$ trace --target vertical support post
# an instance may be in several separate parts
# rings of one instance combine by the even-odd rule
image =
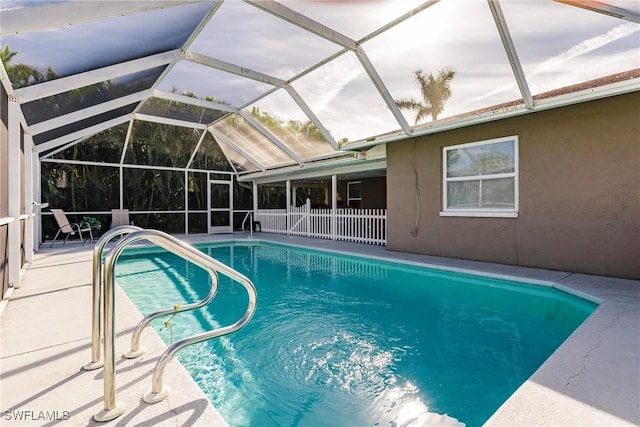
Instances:
[[[119,167],[119,209],[123,209],[123,198],[124,200],[123,191],[123,179],[124,181],[123,173],[124,169],[122,165],[122,163]]]
[[[32,169],[34,178],[33,185],[33,189],[34,199],[36,199],[42,203],[41,196],[41,163],[38,156],[35,152],[32,158]],[[39,248],[41,241],[42,218],[40,214],[41,212],[41,206],[36,211],[37,215],[34,217],[33,224],[33,249],[34,247],[36,252]]]
[[[337,232],[336,228],[337,226],[337,217],[336,219],[337,211],[337,176],[334,174],[331,181],[331,195],[332,193],[331,202],[331,218],[330,225],[331,229],[330,231],[332,240],[336,240],[336,236]]]
[[[34,199],[34,181],[39,179],[33,172],[33,142],[31,134],[26,134],[24,137],[24,197],[24,212],[28,217],[25,222],[24,244],[25,256],[25,262],[31,263],[33,259],[34,247],[33,241],[34,231],[34,207],[33,203]]]
[[[253,199],[252,197],[253,205],[253,209],[254,215],[257,214],[258,208],[258,185],[254,180],[252,183],[252,187]]]
[[[185,216],[185,234],[188,235],[189,233],[189,185],[188,172],[186,169],[184,172],[185,175],[184,186],[185,191],[184,192]]]
[[[252,183],[252,204],[253,210],[252,217],[253,215],[252,222],[250,225],[251,230],[253,230],[253,221],[260,221],[257,217],[258,209],[258,188],[257,184],[254,180]]]
[[[234,228],[234,195],[235,179],[233,175],[231,175],[231,180],[229,184],[229,222],[230,220],[229,228],[229,232],[233,232]]]
[[[291,224],[290,218],[291,202],[291,185],[290,180],[287,180],[286,183],[286,230],[287,230],[286,234],[289,235],[291,234],[290,226]]]
[[[21,197],[20,190],[22,175],[20,163],[20,142],[21,136],[20,107],[19,100],[12,96],[8,96],[8,142],[7,165],[8,216],[13,218],[12,222],[8,224],[7,249],[8,253],[14,255],[8,257],[8,282],[10,287],[19,288],[20,284],[19,277],[21,265],[20,248],[20,220],[21,210],[20,201]]]

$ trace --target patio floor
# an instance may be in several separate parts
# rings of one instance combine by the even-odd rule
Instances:
[[[116,359],[118,399],[126,404],[127,412],[109,423],[96,423],[91,417],[103,408],[103,370],[84,371],[80,368],[90,359],[91,303],[91,246],[69,243],[63,246],[41,248],[23,274],[20,288],[15,289],[0,321],[0,424],[16,426],[86,425],[221,425],[225,423],[187,373],[174,359],[165,372],[165,384],[170,385],[172,393],[166,401],[152,405],[143,402],[140,398],[150,390],[152,368],[165,347],[150,327],[143,333],[142,342],[149,351],[139,359],[129,360],[119,357],[127,349],[131,331],[142,317],[121,290],[116,289]],[[640,281],[628,280],[409,254],[390,251],[383,247],[257,233],[254,238],[377,257],[549,281],[602,300],[598,308],[543,365],[499,410],[486,424],[493,426],[536,425],[605,426],[640,425]],[[191,242],[246,238],[246,234],[204,235],[182,237]]]

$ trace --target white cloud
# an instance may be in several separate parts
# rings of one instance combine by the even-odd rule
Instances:
[[[603,34],[590,38],[551,58],[543,62],[534,69],[533,76],[552,70],[557,70],[563,64],[573,59],[586,54],[620,39],[631,35],[636,32],[640,31],[640,25],[632,23],[627,23],[618,26]]]

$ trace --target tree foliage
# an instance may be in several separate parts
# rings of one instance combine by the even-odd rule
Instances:
[[[435,122],[444,109],[444,104],[451,98],[451,90],[450,85],[457,72],[451,68],[447,67],[439,71],[436,77],[430,72],[427,76],[421,69],[414,71],[422,99],[410,98],[395,99],[398,108],[412,110],[416,112],[415,125],[430,115]]]

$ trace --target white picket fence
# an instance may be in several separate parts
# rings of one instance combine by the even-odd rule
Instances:
[[[282,234],[356,242],[382,245],[386,245],[386,209],[337,209],[334,216],[331,209],[312,209],[309,201],[303,206],[286,209],[258,209],[255,215],[255,220],[261,222],[261,231]]]

